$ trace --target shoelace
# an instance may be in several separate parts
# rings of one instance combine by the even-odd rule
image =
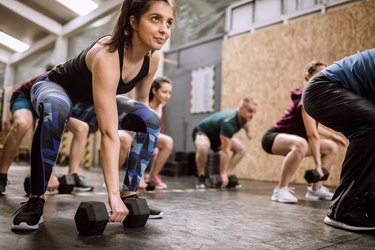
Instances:
[[[294,194],[295,192],[295,188],[293,187],[288,187],[286,188],[289,192]]]
[[[15,211],[12,215],[12,217],[25,207],[27,206],[28,201],[24,201],[26,202],[22,202],[19,204],[23,205]]]
[[[12,216],[13,216],[19,212],[20,210],[24,209],[26,211],[31,211],[29,210],[33,211],[37,206],[37,204],[38,200],[36,199],[30,199],[30,200],[23,202],[20,203],[22,206],[13,213]]]

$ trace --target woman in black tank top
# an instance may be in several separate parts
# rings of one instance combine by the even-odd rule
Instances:
[[[108,201],[111,211],[109,222],[122,222],[129,211],[124,204],[124,198],[131,196],[136,196],[136,189],[152,154],[160,129],[160,119],[148,108],[148,96],[153,78],[157,68],[159,57],[154,51],[159,50],[170,36],[177,10],[173,0],[158,0],[154,1],[144,0],[124,0],[119,17],[115,25],[111,36],[104,37],[95,42],[74,58],[56,67],[52,72],[38,80],[31,90],[31,99],[34,108],[39,116],[38,126],[34,134],[31,161],[31,192],[29,200],[16,214],[13,220],[12,228],[16,230],[34,230],[39,228],[39,224],[43,222],[44,195],[50,174],[56,160],[60,142],[67,120],[72,116],[99,128],[101,135],[101,162],[108,193]],[[120,143],[117,129],[134,130],[136,134],[127,164],[127,170],[121,193],[119,191],[119,175],[118,168]],[[117,96],[131,90],[135,89],[135,101],[123,96]]]

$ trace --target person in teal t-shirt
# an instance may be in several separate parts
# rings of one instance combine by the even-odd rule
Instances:
[[[205,181],[206,177],[205,172],[210,147],[214,152],[220,152],[220,174],[223,186],[227,186],[229,181],[228,177],[231,172],[244,156],[246,151],[245,147],[239,139],[233,137],[241,128],[245,129],[248,139],[251,139],[248,123],[254,116],[257,110],[257,104],[252,98],[245,98],[241,100],[237,109],[232,109],[215,113],[203,119],[193,130],[193,138],[196,148],[196,161],[199,177],[195,188],[206,188]]]

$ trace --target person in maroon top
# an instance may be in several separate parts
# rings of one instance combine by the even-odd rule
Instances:
[[[298,167],[305,156],[312,156],[315,163],[315,168],[322,177],[323,175],[322,167],[328,170],[337,158],[338,148],[337,144],[344,146],[348,145],[346,140],[321,126],[305,112],[302,103],[302,94],[304,87],[303,85],[292,90],[291,95],[291,101],[287,109],[281,119],[271,128],[265,133],[262,139],[262,146],[265,151],[270,154],[285,156],[282,165],[282,169],[280,179],[278,185],[274,190],[271,200],[284,203],[297,203],[298,199],[292,194],[293,190],[289,187],[289,183]],[[315,201],[320,200],[331,200],[333,195],[320,181],[307,188],[306,199]],[[326,64],[318,61],[314,61],[308,64],[305,74],[305,78],[306,82],[314,75],[326,67]],[[319,133],[327,138],[320,138]]]

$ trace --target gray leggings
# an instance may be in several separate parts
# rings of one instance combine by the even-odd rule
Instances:
[[[307,113],[320,123],[336,131],[343,133],[350,141],[343,163],[339,186],[334,194],[333,201],[337,202],[343,208],[350,207],[355,198],[361,198],[367,194],[375,191],[375,105],[367,99],[345,88],[338,82],[333,82],[321,73],[319,73],[310,80],[305,89],[303,95],[303,105]]]

